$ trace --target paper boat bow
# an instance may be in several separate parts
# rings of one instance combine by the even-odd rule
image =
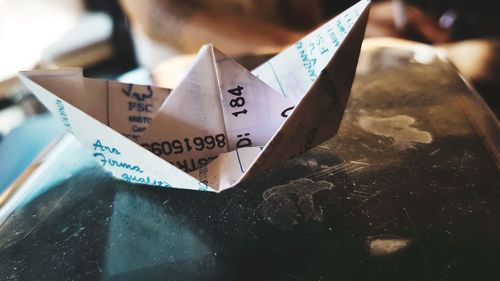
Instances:
[[[234,186],[249,176],[260,174],[322,142],[336,133],[342,117],[350,91],[365,30],[370,2],[362,0],[288,48],[250,72],[210,45],[203,46],[193,64],[175,90],[147,86],[126,84],[113,81],[83,78],[81,69],[65,69],[21,72],[20,78],[37,97],[76,137],[82,144],[91,150],[94,157],[104,168],[117,178],[131,182],[166,187],[213,191],[218,192]]]

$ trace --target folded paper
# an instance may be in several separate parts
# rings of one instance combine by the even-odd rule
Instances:
[[[170,187],[218,192],[232,187],[248,177],[261,174],[331,137],[337,132],[351,88],[366,24],[370,2],[363,0],[353,6],[250,72],[211,45],[203,46],[195,60],[177,87],[173,90],[141,85],[126,84],[114,81],[84,78],[81,69],[69,69],[28,71],[20,73],[21,80],[37,97],[76,137],[83,145],[90,149],[95,160],[114,176],[126,181],[164,187]]]

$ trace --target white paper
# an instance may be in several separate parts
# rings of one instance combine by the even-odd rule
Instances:
[[[203,46],[193,64],[177,87],[173,90],[141,85],[126,84],[113,81],[84,78],[80,69],[65,69],[21,72],[20,78],[37,97],[92,153],[96,161],[115,177],[126,181],[164,187],[170,187],[218,192],[233,186],[250,176],[261,174],[334,135],[340,123],[350,91],[368,15],[370,1],[362,0],[251,72],[223,54],[211,45]]]

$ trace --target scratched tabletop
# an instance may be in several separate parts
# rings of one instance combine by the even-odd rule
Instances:
[[[498,153],[500,133],[498,123],[483,102],[439,52],[427,46],[400,41],[365,40],[349,102],[338,134],[319,146],[264,175],[220,194],[135,185],[116,180],[105,173],[71,135],[65,135],[8,190],[2,196],[7,199],[0,207],[0,280],[493,280],[500,280],[500,163]]]

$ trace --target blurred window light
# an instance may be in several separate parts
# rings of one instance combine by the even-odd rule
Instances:
[[[74,27],[77,22],[80,15],[85,11],[81,0],[0,0],[0,59],[2,66],[0,69],[0,81],[8,79],[16,76],[19,70],[30,69],[36,65],[44,49]]]

